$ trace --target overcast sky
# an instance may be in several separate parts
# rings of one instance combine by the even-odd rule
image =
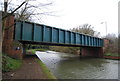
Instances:
[[[101,24],[101,22],[107,22],[107,33],[113,33],[118,34],[118,3],[120,0],[52,0],[54,2],[53,6],[47,9],[51,9],[49,10],[54,11],[56,12],[52,14],[54,14],[58,16],[59,17],[51,16],[44,16],[42,20],[43,20],[42,24],[43,24],[55,27],[64,29],[68,29],[79,26],[80,25],[85,24],[87,23],[92,25],[96,31],[100,32],[101,36],[105,36],[106,34],[105,23]],[[24,0],[12,0],[17,2],[16,4],[21,4],[19,3],[18,2],[18,1],[22,1],[21,2]],[[32,4],[36,4],[34,0],[33,0]],[[42,0],[36,0],[38,1],[36,2],[41,2]],[[50,0],[44,0],[42,1],[52,1]],[[39,20],[38,23],[40,23]],[[3,1],[5,0],[1,0]]]
[[[44,23],[42,23],[48,25],[53,26],[59,28],[65,29],[69,29],[77,26],[80,25],[87,23],[92,25],[93,27],[94,25],[94,30],[95,30],[101,33],[101,37],[102,36],[106,35],[105,23],[101,24],[101,22],[107,22],[107,33],[113,33],[117,34],[118,32],[118,4],[119,0],[54,0],[54,6],[52,7],[54,11],[55,10],[58,11],[59,15],[59,17],[56,17],[48,16],[44,18]]]

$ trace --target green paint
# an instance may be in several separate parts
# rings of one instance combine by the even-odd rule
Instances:
[[[44,25],[40,24],[38,24],[30,22],[22,21],[18,21],[20,22],[16,22],[15,33],[15,40],[28,41],[32,42],[32,43],[36,42],[47,43],[53,44],[51,43],[62,44],[77,45],[87,46],[96,47],[103,47],[103,39],[91,36],[85,34],[75,33],[77,32],[72,32],[70,31],[57,28]],[[83,42],[80,42],[81,41]]]

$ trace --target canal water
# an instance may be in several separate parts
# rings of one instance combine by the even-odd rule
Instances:
[[[39,58],[51,71],[55,76],[56,78],[61,79],[118,79],[118,61],[116,60],[112,60],[97,58],[78,58],[80,57],[72,54],[69,54],[57,52],[52,51],[40,52],[37,51],[36,54]]]

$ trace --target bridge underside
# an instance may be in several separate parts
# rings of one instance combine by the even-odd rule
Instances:
[[[103,47],[99,47],[95,46],[97,47],[93,46],[95,47],[89,46],[85,45],[87,46],[83,45],[78,44],[80,45],[76,44],[66,44],[62,43],[64,44],[60,43],[56,43],[44,42],[39,42],[27,41],[22,41],[24,40],[21,41],[19,40],[20,43],[25,44],[29,44],[40,45],[44,45],[57,46],[65,46],[78,47],[84,47],[97,48],[101,48]]]
[[[31,44],[40,45],[44,45],[57,46],[67,46],[76,47],[80,47],[81,51],[80,49],[80,56],[83,57],[103,57],[103,48],[101,47],[95,47],[87,46],[77,45],[63,44],[53,43],[43,42],[45,43],[41,42],[37,42],[27,41],[18,41],[20,42],[24,45],[25,44]]]

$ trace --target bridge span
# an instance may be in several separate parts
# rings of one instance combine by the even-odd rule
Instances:
[[[91,37],[93,36],[78,33],[69,31],[70,30],[65,30],[57,28],[44,25],[40,24],[33,23],[24,21],[18,21],[17,23],[16,21],[15,28],[15,34],[14,39],[19,41],[23,43],[38,44],[54,45],[59,45],[70,46],[74,46],[89,47],[103,47],[103,39],[95,37]]]
[[[88,35],[83,34],[74,32],[67,30],[57,28],[48,26],[41,24],[34,23],[30,22],[22,21],[17,21],[15,25],[14,39],[22,43],[23,44],[32,44],[49,45],[66,46],[71,46],[80,47],[82,48],[81,51],[80,55],[85,56],[89,56],[102,57],[103,53],[103,48],[102,48],[104,44],[103,41],[103,39],[95,37]]]

